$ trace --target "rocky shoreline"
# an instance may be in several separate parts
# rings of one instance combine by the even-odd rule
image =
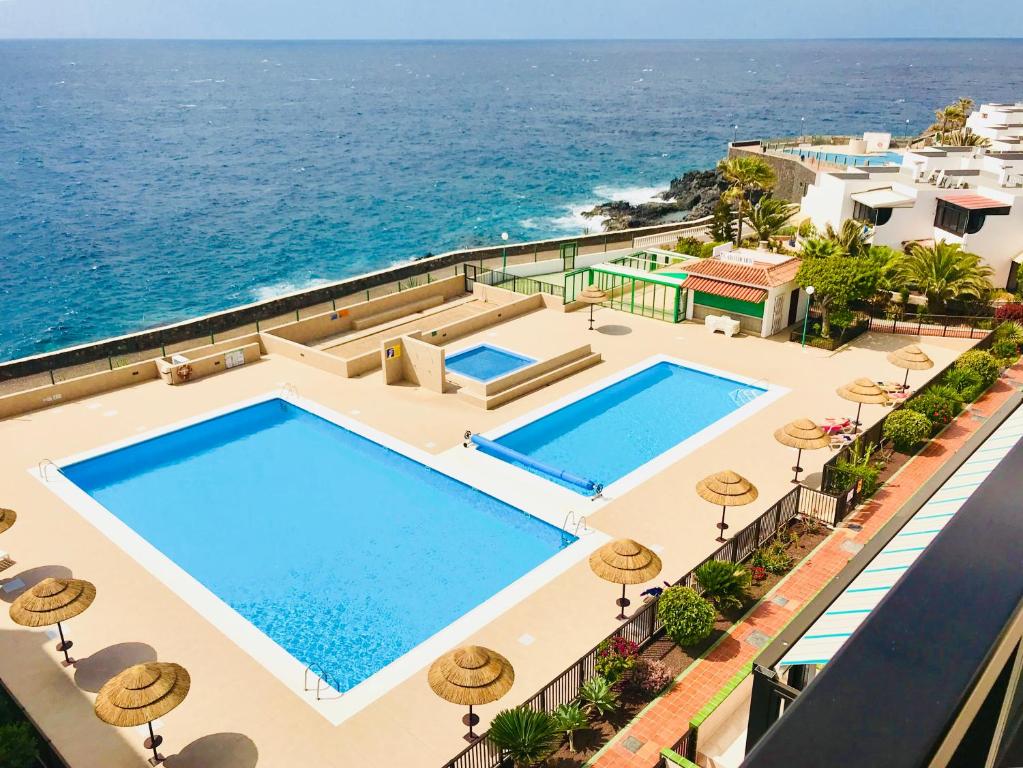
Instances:
[[[633,205],[626,201],[613,201],[600,204],[582,214],[588,217],[602,217],[604,230],[609,231],[703,218],[712,214],[722,194],[728,185],[717,169],[689,171],[671,181],[668,189],[658,195],[664,202],[654,201]]]

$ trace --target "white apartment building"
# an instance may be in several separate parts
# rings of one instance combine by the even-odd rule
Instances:
[[[1017,272],[1023,255],[1023,105],[984,104],[968,118],[967,126],[992,141],[992,147],[934,147],[903,151],[902,165],[851,168],[836,172],[819,172],[801,201],[802,211],[819,229],[829,224],[836,228],[849,217],[865,221],[873,230],[873,243],[902,249],[911,242],[943,241],[961,243],[965,249],[982,257],[994,271],[993,284],[1015,292],[1018,285]]]

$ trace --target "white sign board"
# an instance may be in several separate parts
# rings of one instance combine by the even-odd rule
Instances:
[[[889,150],[891,143],[891,133],[885,132],[865,132],[863,136],[866,146],[868,152],[879,152]]]

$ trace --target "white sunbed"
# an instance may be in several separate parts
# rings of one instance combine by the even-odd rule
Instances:
[[[705,319],[705,325],[712,335],[715,331],[721,331],[729,338],[740,332],[740,322],[728,316],[707,315]]]

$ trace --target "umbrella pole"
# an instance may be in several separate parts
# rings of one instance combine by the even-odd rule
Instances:
[[[862,407],[862,403],[859,403],[858,405],[856,417],[854,423],[854,427],[858,429],[861,426],[860,417]]]
[[[151,749],[153,753],[153,757],[148,761],[151,765],[155,766],[163,762],[164,758],[158,753],[158,747],[163,743],[163,737],[155,734],[153,728],[151,720],[148,724],[149,736],[145,741],[143,746],[147,749]]]
[[[469,712],[462,720],[463,724],[467,725],[469,729],[468,733],[464,737],[465,741],[472,743],[478,740],[479,737],[474,733],[473,728],[479,721],[479,717],[473,713],[473,705],[469,704]]]
[[[628,617],[625,614],[625,608],[629,606],[632,603],[626,597],[626,585],[622,584],[622,596],[615,602],[621,609],[619,614],[616,618],[619,620],[624,620]]]
[[[593,323],[594,305],[590,303],[589,326],[589,330],[592,331],[593,329]]]
[[[73,642],[65,640],[62,629],[61,623],[57,621],[57,625],[60,641],[56,649],[64,654],[65,660],[62,665],[66,667],[73,665],[74,661],[69,657],[68,650],[73,646]]]
[[[726,540],[724,536],[724,531],[728,529],[729,526],[725,523],[726,505],[722,505],[722,515],[721,522],[716,525],[719,530],[719,535],[716,540],[716,541],[723,544]]]
[[[909,369],[906,369],[906,372],[903,385],[903,391],[906,391],[908,388],[908,381]]]
[[[792,483],[798,483],[798,475],[802,469],[800,465],[802,448],[797,448],[797,459],[795,467],[793,468],[795,473]]]

